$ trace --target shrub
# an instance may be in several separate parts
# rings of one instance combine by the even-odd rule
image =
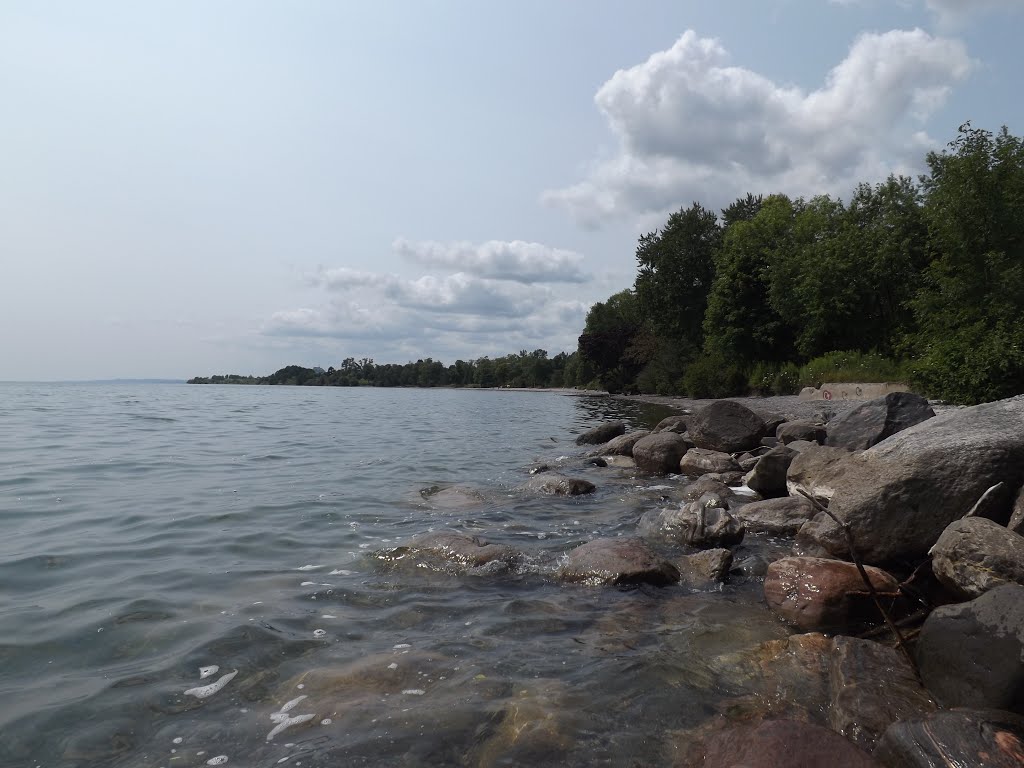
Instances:
[[[902,381],[907,379],[910,372],[905,364],[882,356],[876,353],[866,353],[855,351],[838,351],[827,353],[811,360],[799,369],[798,387],[819,387],[825,383]]]
[[[973,404],[1006,398],[1024,391],[1024,344],[1019,333],[1001,328],[991,329],[980,323],[962,329],[953,335],[928,346],[919,360],[912,366],[911,379],[914,385],[930,396],[961,404]]]
[[[736,363],[718,356],[702,356],[687,367],[683,377],[683,386],[688,396],[696,399],[715,398],[743,395],[748,391],[748,378]]]

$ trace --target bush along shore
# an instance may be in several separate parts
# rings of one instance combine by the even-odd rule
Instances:
[[[710,659],[708,665],[724,695],[743,690],[706,721],[678,735],[673,764],[722,768],[740,765],[775,766],[1021,766],[1024,759],[1024,396],[936,413],[920,395],[898,392],[857,405],[832,418],[787,418],[764,411],[766,401],[718,401],[666,418],[651,431],[629,431],[623,422],[602,422],[576,439],[585,454],[569,462],[599,484],[602,472],[629,472],[659,488],[681,479],[679,496],[664,496],[643,510],[631,534],[587,541],[565,553],[552,574],[560,582],[600,588],[639,584],[713,592],[726,582],[753,584],[770,610],[791,629],[788,637]],[[528,557],[525,552],[453,531],[433,531],[374,554],[380,562],[500,574]],[[593,493],[596,484],[566,469],[534,466],[525,490],[566,496]],[[437,490],[436,502],[459,507],[475,503],[474,491]],[[752,538],[773,542],[756,557],[733,561]]]

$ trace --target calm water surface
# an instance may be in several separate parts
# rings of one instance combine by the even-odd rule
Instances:
[[[650,406],[541,393],[130,384],[1,384],[0,394],[0,766],[76,766],[641,765],[672,760],[675,735],[715,714],[730,694],[709,658],[787,633],[762,606],[754,582],[704,594],[679,587],[626,589],[564,586],[552,577],[560,557],[571,547],[600,536],[631,535],[639,515],[680,491],[684,479],[646,480],[629,471],[588,466],[572,438],[604,418],[624,418],[639,429],[667,414]],[[417,533],[447,529],[468,532],[524,551],[524,564],[513,573],[456,574],[382,561],[373,554]],[[537,460],[559,465],[598,484],[595,495],[557,500],[517,490]],[[477,489],[481,500],[466,504],[440,503],[423,490],[453,485]]]

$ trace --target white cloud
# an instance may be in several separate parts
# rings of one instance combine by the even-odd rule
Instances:
[[[463,241],[444,243],[432,241],[410,241],[400,237],[393,242],[394,251],[405,258],[425,266],[452,269],[486,278],[527,283],[560,282],[579,283],[586,282],[588,278],[582,270],[583,255],[570,251],[551,247],[540,243],[520,241],[489,241],[478,244]]]
[[[809,194],[822,192],[847,193],[853,184],[911,170],[923,158],[922,146],[932,143],[921,131],[921,122],[945,100],[952,86],[966,78],[974,66],[962,43],[916,30],[861,35],[853,44],[846,58],[829,72],[822,87],[810,92],[777,83],[751,70],[729,65],[729,54],[719,41],[688,31],[668,50],[655,53],[644,63],[618,72],[598,90],[594,100],[620,143],[617,155],[596,165],[587,178],[571,187],[545,192],[544,200],[566,208],[583,223],[596,224],[607,216],[660,212],[696,200],[718,207],[747,192]]]

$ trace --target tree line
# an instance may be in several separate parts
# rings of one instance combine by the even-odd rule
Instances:
[[[1024,391],[1024,143],[1005,128],[995,134],[966,124],[946,150],[927,154],[928,173],[916,180],[891,175],[883,184],[858,184],[847,202],[824,194],[810,199],[747,194],[717,214],[697,202],[670,215],[664,227],[640,237],[636,251],[637,273],[633,287],[591,307],[577,352],[595,371],[595,383],[611,391],[639,391],[700,397],[795,392],[800,385],[837,381],[905,378],[929,395],[965,404],[996,399]]]

